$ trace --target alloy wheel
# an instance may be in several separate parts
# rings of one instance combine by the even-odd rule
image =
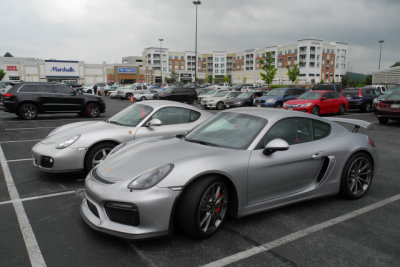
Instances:
[[[106,147],[97,151],[93,157],[92,162],[92,168],[99,164],[99,163],[103,161],[110,152],[112,149],[113,148]]]
[[[364,194],[368,189],[370,185],[373,172],[371,164],[369,160],[364,156],[359,156],[352,161],[350,166],[346,175],[346,183],[349,191],[352,195],[356,196],[360,196]]]

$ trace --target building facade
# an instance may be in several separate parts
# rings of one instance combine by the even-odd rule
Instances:
[[[400,85],[400,66],[396,67],[394,67],[383,70],[380,70],[372,73],[372,83],[375,84],[379,84],[388,86],[388,88],[390,88],[397,85]]]

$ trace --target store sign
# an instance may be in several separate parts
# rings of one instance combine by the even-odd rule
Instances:
[[[45,73],[47,77],[51,76],[52,77],[78,77],[79,75],[79,65],[78,61],[62,61],[50,60],[46,60],[45,63]]]
[[[192,77],[191,76],[191,74],[181,74],[181,77],[188,78]]]
[[[118,69],[118,73],[136,73],[136,68],[123,67],[119,67]]]
[[[10,71],[18,71],[17,66],[7,66],[7,69],[5,70]]]

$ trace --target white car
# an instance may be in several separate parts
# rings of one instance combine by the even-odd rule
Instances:
[[[136,83],[128,86],[117,88],[117,97],[123,99],[129,99],[136,93],[140,93],[144,91],[145,91],[151,87],[151,85],[144,83]]]
[[[148,90],[138,93],[134,93],[133,98],[136,101],[141,101],[154,99],[154,96],[158,94],[158,91],[153,89],[152,90]]]
[[[221,110],[224,108],[224,101],[230,99],[237,97],[242,92],[234,91],[228,91],[220,90],[212,96],[201,99],[201,105],[205,108],[212,108],[216,109]]]

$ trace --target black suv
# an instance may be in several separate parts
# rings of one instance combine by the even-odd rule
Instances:
[[[24,82],[14,86],[1,95],[0,104],[0,109],[15,114],[24,119],[29,120],[36,119],[39,113],[77,113],[85,115],[89,117],[96,117],[105,112],[105,104],[103,98],[99,96],[83,94],[64,85],[53,83],[29,82]]]
[[[373,104],[373,100],[381,95],[381,93],[379,89],[368,87],[364,87],[360,88],[347,88],[342,91],[342,96],[346,97],[348,101],[349,105],[349,109],[360,109],[366,112],[371,112],[372,110]]]
[[[192,88],[176,87],[171,87],[161,91],[158,95],[158,99],[165,100],[170,100],[182,102],[186,102],[190,104],[191,104],[198,99],[198,96],[196,90]]]

